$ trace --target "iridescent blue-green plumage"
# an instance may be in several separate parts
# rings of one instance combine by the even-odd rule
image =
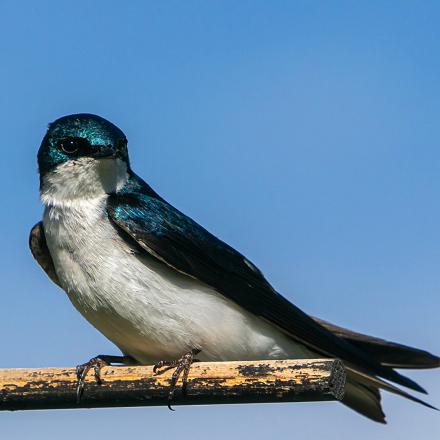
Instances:
[[[40,174],[40,178],[49,171],[53,169],[57,166],[75,157],[81,157],[88,156],[93,157],[116,154],[119,154],[122,159],[128,162],[128,155],[126,147],[126,138],[123,132],[113,124],[100,116],[84,113],[75,115],[66,116],[58,119],[49,125],[49,129],[43,139],[38,154],[38,161]],[[82,148],[74,155],[68,154],[61,149],[59,145],[62,140],[71,138],[83,140]]]
[[[272,322],[296,339],[322,354],[340,358],[348,362],[361,365],[366,370],[418,391],[424,391],[419,385],[390,368],[383,366],[368,355],[323,327],[275,291],[256,267],[245,257],[159,197],[140,179],[133,174],[124,188],[108,198],[108,212],[111,220],[138,243],[142,248],[166,264],[207,284],[251,312]]]
[[[440,365],[439,358],[424,351],[352,332],[309,316],[274,290],[256,266],[238,252],[171,205],[130,169],[125,133],[108,121],[96,115],[78,114],[60,118],[51,124],[38,153],[40,178],[47,208],[56,214],[45,217],[49,224],[37,224],[31,232],[31,250],[51,278],[67,291],[75,291],[79,296],[90,286],[81,284],[85,279],[105,299],[98,304],[115,301],[109,310],[121,309],[125,319],[149,323],[155,314],[159,317],[168,316],[161,325],[178,330],[180,336],[194,333],[192,323],[200,308],[185,308],[189,294],[191,299],[195,297],[213,312],[225,304],[239,305],[242,315],[236,321],[219,323],[216,329],[222,335],[226,332],[238,338],[239,356],[243,353],[243,340],[251,344],[254,355],[260,352],[253,339],[248,339],[235,329],[241,328],[245,334],[251,328],[251,334],[269,338],[261,328],[269,324],[271,334],[288,338],[292,353],[320,355],[341,358],[350,367],[345,404],[376,421],[384,422],[384,415],[381,409],[379,389],[385,389],[425,405],[429,405],[382,380],[387,379],[417,391],[425,392],[418,384],[396,372],[393,368],[432,368]],[[129,308],[134,302],[121,300],[121,291],[131,295],[132,282],[136,293],[145,299],[141,310]],[[125,331],[124,339],[136,340],[140,332]],[[99,260],[90,278],[88,262],[91,254],[93,263]],[[231,340],[220,340],[221,350],[229,350]],[[89,229],[79,238],[77,232],[87,221]],[[209,299],[213,293],[219,299],[214,307]],[[124,276],[117,270],[105,271],[110,267],[124,268]],[[59,244],[59,239],[69,236],[71,242]],[[51,258],[50,245],[56,252],[57,260]],[[155,348],[161,350],[162,342],[154,340]],[[76,277],[70,270],[72,266],[81,274]],[[174,315],[159,307],[171,307]],[[151,305],[156,301],[158,306],[150,313]],[[58,278],[59,273],[64,274],[64,284]],[[234,326],[240,322],[245,322],[245,328]],[[202,332],[209,333],[209,326],[202,327]],[[264,318],[251,325],[256,316]],[[179,277],[178,284],[167,281]],[[58,206],[50,205],[57,196]],[[183,297],[187,298],[181,310],[180,305]],[[72,248],[81,256],[74,257]],[[139,344],[144,348],[144,335]],[[70,197],[64,207],[66,193]],[[150,275],[153,266],[156,277]],[[62,216],[61,226],[56,220]],[[173,296],[166,296],[171,290]]]

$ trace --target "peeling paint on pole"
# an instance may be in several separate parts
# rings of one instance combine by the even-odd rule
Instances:
[[[208,363],[203,362],[193,364],[189,375],[186,396],[177,390],[173,405],[181,405],[282,402],[342,400],[346,376],[342,361],[325,359],[320,360],[239,361]],[[76,404],[76,373],[74,368],[22,369],[0,369],[0,410],[20,410],[45,409],[147,406],[166,406],[172,370],[160,375],[153,375],[152,366],[111,366],[102,368],[101,375],[103,381],[100,386],[96,383],[91,372],[88,376],[81,404]]]

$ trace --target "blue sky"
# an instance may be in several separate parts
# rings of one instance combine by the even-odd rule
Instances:
[[[2,129],[0,173],[2,193],[0,275],[2,279],[1,367],[73,366],[99,353],[117,354],[116,348],[88,324],[72,307],[64,293],[51,284],[31,257],[27,247],[29,229],[41,217],[35,156],[48,122],[68,113],[95,112],[115,122],[127,134],[133,168],[169,201],[252,259],[280,292],[308,312],[339,324],[440,353],[438,317],[440,305],[440,212],[439,203],[440,139],[438,118],[440,114],[440,7],[438,2],[262,1],[111,1],[39,2],[3,0],[0,4],[0,115]],[[440,414],[387,394],[383,398],[389,425],[379,426],[334,403],[178,408],[173,414],[164,408],[89,410],[0,414],[2,437],[10,439],[62,439],[127,437],[204,439],[245,438],[263,439],[274,437],[312,439],[393,439],[436,438],[440,433]],[[430,391],[429,401],[440,407],[440,378],[438,370],[411,374]]]

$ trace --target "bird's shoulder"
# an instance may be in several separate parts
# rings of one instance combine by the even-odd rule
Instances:
[[[238,251],[210,232],[191,218],[173,206],[155,192],[149,185],[132,172],[126,185],[117,193],[108,197],[107,208],[110,219],[137,241],[148,247],[148,251],[154,252],[154,248],[160,248],[162,252],[166,252],[170,258],[173,256],[181,262],[185,261],[194,263],[195,259],[218,269],[219,274],[224,270],[241,276],[251,282],[272,290],[272,288],[258,268],[247,258]]]

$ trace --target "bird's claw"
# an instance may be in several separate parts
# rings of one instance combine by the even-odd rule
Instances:
[[[94,372],[94,376],[97,383],[99,386],[102,382],[100,374],[101,368],[110,364],[99,357],[94,357],[87,362],[76,367],[77,382],[76,395],[77,402],[79,405],[84,389],[85,383],[85,379],[89,371],[93,368]]]
[[[187,380],[191,365],[195,362],[198,362],[199,360],[193,357],[199,353],[200,353],[201,349],[192,349],[184,354],[180,359],[171,361],[161,361],[155,364],[153,368],[153,373],[156,375],[162,374],[172,368],[175,367],[174,371],[171,378],[171,387],[168,396],[168,408],[173,411],[175,410],[171,406],[174,399],[175,393],[177,386],[177,381],[182,373],[182,393],[185,394],[186,392]],[[167,367],[161,371],[157,371],[163,367]]]

